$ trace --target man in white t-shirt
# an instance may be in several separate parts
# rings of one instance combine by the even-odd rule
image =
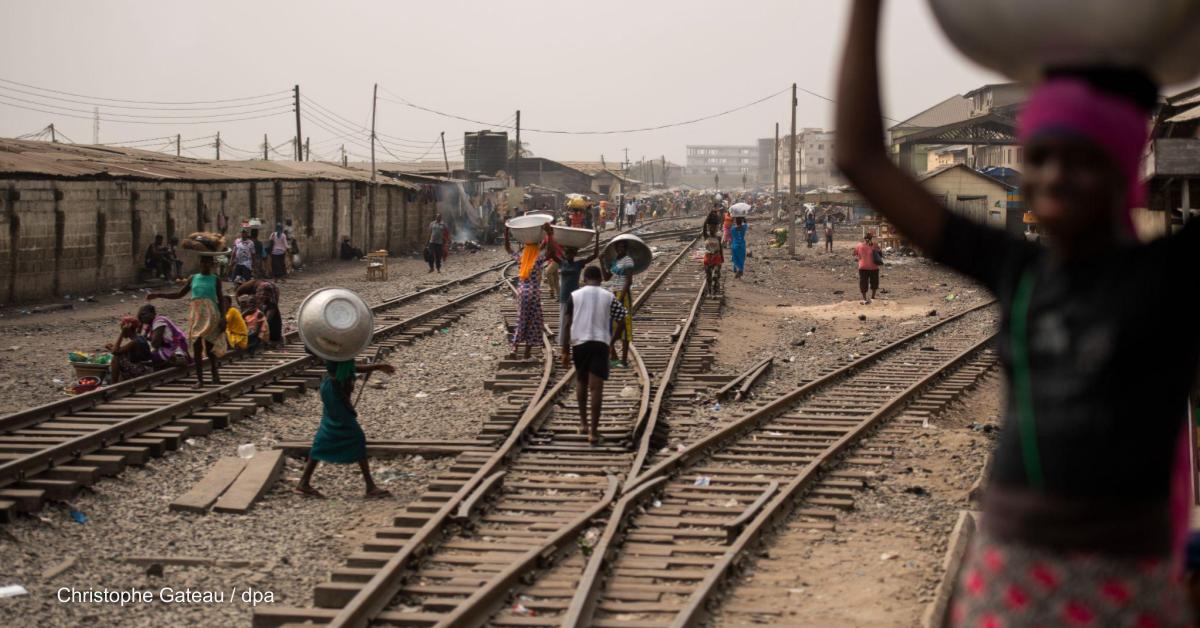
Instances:
[[[565,369],[573,361],[576,372],[576,393],[581,424],[579,433],[587,435],[588,443],[595,445],[599,440],[598,428],[601,411],[604,383],[609,374],[609,344],[612,339],[613,320],[623,320],[626,313],[625,308],[612,292],[600,287],[602,275],[598,266],[588,266],[583,273],[584,286],[571,293],[572,304],[567,313],[562,342],[562,361]],[[588,421],[589,394],[591,417],[590,425]]]
[[[627,228],[631,228],[634,226],[638,213],[638,206],[636,200],[630,200],[625,207],[625,224]]]

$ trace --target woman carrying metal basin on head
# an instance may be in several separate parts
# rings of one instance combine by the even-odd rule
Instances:
[[[611,360],[615,366],[627,367],[629,344],[632,340],[632,276],[647,270],[652,259],[652,253],[643,240],[631,234],[622,234],[612,239],[605,248],[601,256],[601,269],[609,286],[625,309],[626,314],[623,320],[614,322],[613,339],[610,344]],[[622,352],[618,363],[615,345],[619,338],[622,342]]]
[[[937,260],[985,284],[1000,301],[999,355],[1007,378],[1007,403],[978,533],[961,572],[950,614],[951,624],[1022,626],[1187,626],[1192,622],[1175,569],[1181,533],[1186,533],[1186,469],[1179,465],[1187,397],[1200,361],[1200,326],[1160,324],[1167,312],[1192,312],[1199,306],[1193,269],[1200,244],[1200,221],[1191,221],[1179,234],[1140,244],[1132,229],[1131,210],[1144,200],[1138,170],[1159,81],[1181,81],[1196,73],[1200,55],[1174,56],[1167,46],[1199,42],[1200,4],[1193,1],[1035,0],[934,0],[934,10],[953,40],[968,54],[997,70],[1038,80],[1016,123],[1024,151],[1023,196],[1047,234],[1049,247],[953,215],[892,161],[884,147],[877,70],[880,0],[857,0],[853,5],[837,100],[837,165],[860,193],[914,243]]]
[[[512,356],[516,356],[519,346],[525,344],[523,358],[530,358],[533,345],[542,340],[543,318],[540,291],[542,272],[547,260],[546,249],[554,247],[553,231],[550,224],[554,218],[545,214],[529,214],[507,221],[504,236],[504,247],[518,264],[518,304],[517,319],[512,339]],[[515,252],[511,244],[512,236],[522,243],[521,252]]]
[[[373,330],[373,315],[363,300],[354,292],[340,288],[323,288],[312,293],[303,301],[297,314],[297,322],[301,338],[309,352],[325,360],[326,374],[320,386],[323,414],[309,453],[309,458],[295,492],[310,497],[324,497],[311,484],[311,478],[319,462],[342,464],[358,463],[363,476],[366,498],[387,497],[390,493],[375,484],[370,472],[366,449],[366,437],[358,421],[352,397],[356,374],[369,374],[378,371],[391,375],[395,367],[383,363],[358,365],[354,359],[370,342]]]

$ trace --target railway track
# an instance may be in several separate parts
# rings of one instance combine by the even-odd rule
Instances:
[[[254,414],[258,409],[283,401],[317,385],[324,371],[315,359],[305,352],[293,331],[282,349],[227,357],[221,366],[224,384],[192,388],[190,369],[178,368],[161,371],[70,398],[0,417],[0,522],[9,521],[17,512],[35,512],[48,500],[67,500],[79,489],[119,472],[127,465],[137,465],[176,449],[189,437],[200,436]],[[498,264],[482,271],[389,299],[371,307],[376,316],[375,339],[359,358],[372,360],[459,320],[477,299],[506,285],[496,274],[505,264]],[[673,237],[683,230],[647,235],[647,237]]]
[[[552,620],[553,625],[637,628],[698,625],[712,597],[773,524],[789,516],[800,517],[795,526],[823,528],[831,526],[839,511],[853,506],[853,496],[889,454],[889,440],[898,437],[893,427],[876,429],[903,408],[902,423],[919,422],[974,383],[992,359],[988,347],[995,333],[977,331],[995,316],[982,305],[951,317],[857,360],[773,400],[650,467],[628,483],[584,569],[556,583],[561,589],[574,591],[568,610]],[[982,362],[961,366],[981,355]]]
[[[709,369],[711,359],[698,358],[714,340],[712,331],[697,324],[706,308],[711,316],[720,303],[702,298],[703,277],[691,256],[694,240],[664,255],[635,283],[635,338],[629,368],[614,369],[605,390],[600,446],[589,446],[578,432],[579,421],[573,397],[574,371],[558,367],[550,329],[557,330],[557,305],[544,294],[547,329],[539,360],[515,361],[501,368],[523,367],[527,370],[503,371],[497,377],[520,399],[534,400],[515,424],[502,445],[493,452],[467,452],[458,457],[448,472],[433,482],[424,496],[397,514],[392,527],[382,529],[314,592],[314,608],[257,608],[254,625],[270,626],[307,621],[352,626],[374,623],[409,625],[476,625],[500,608],[508,608],[520,624],[526,612],[509,600],[518,584],[561,565],[570,570],[578,543],[593,519],[602,516],[617,497],[621,479],[630,478],[644,463],[655,434],[656,415],[674,378],[696,377]],[[494,623],[512,623],[501,614]],[[531,376],[540,362],[541,377]]]

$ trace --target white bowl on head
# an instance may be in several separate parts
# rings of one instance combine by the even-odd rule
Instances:
[[[562,246],[577,249],[586,246],[595,239],[595,232],[589,229],[577,228],[556,225],[553,227],[555,241]]]
[[[515,239],[525,244],[536,244],[541,242],[544,235],[543,226],[550,223],[553,219],[551,215],[537,213],[511,218],[504,223]]]
[[[1112,66],[1142,68],[1163,84],[1188,81],[1200,72],[1200,3],[1192,0],[929,0],[933,12],[946,35],[964,55],[978,63],[1020,81],[1037,82],[1046,68]]]
[[[326,360],[339,361],[353,360],[371,341],[374,326],[373,313],[361,297],[349,289],[331,287],[318,289],[306,297],[298,309],[296,318],[299,334],[306,347],[314,354]]]

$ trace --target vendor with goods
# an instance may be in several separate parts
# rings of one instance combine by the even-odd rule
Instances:
[[[225,333],[226,321],[224,313],[228,308],[224,307],[226,298],[222,291],[222,282],[216,271],[219,257],[228,256],[229,250],[224,248],[224,237],[213,233],[194,233],[186,239],[181,246],[195,252],[199,258],[199,271],[191,276],[177,292],[151,292],[146,295],[146,300],[161,299],[180,299],[190,294],[188,317],[188,337],[192,343],[197,379],[196,388],[204,388],[202,359],[204,355],[208,355],[213,385],[220,386],[221,382],[219,374],[219,357],[224,355],[227,346]]]
[[[953,41],[971,57],[1013,77],[1037,82],[1017,119],[1017,133],[1024,151],[1023,194],[1049,243],[1039,245],[953,214],[893,161],[884,145],[877,62],[881,0],[857,0],[852,7],[837,97],[837,165],[856,190],[907,237],[934,258],[986,285],[998,297],[1001,319],[998,340],[1007,400],[980,524],[960,573],[948,621],[959,626],[1191,626],[1192,620],[1178,572],[1191,499],[1185,410],[1200,360],[1200,326],[1161,324],[1167,315],[1196,311],[1195,256],[1200,249],[1200,221],[1189,221],[1178,233],[1140,244],[1133,229],[1131,210],[1145,202],[1138,166],[1147,143],[1149,114],[1158,101],[1158,83],[1188,81],[1200,70],[1200,55],[1185,52],[1200,27],[1200,4],[1168,0],[1127,3],[933,0],[934,11]],[[1035,33],[1053,34],[1053,41],[1027,41]]]
[[[111,353],[110,372],[110,382],[115,384],[125,379],[131,379],[155,371],[155,362],[148,338],[141,333],[143,326],[137,317],[131,316],[123,316],[120,321],[120,331],[117,339],[104,347]]]

